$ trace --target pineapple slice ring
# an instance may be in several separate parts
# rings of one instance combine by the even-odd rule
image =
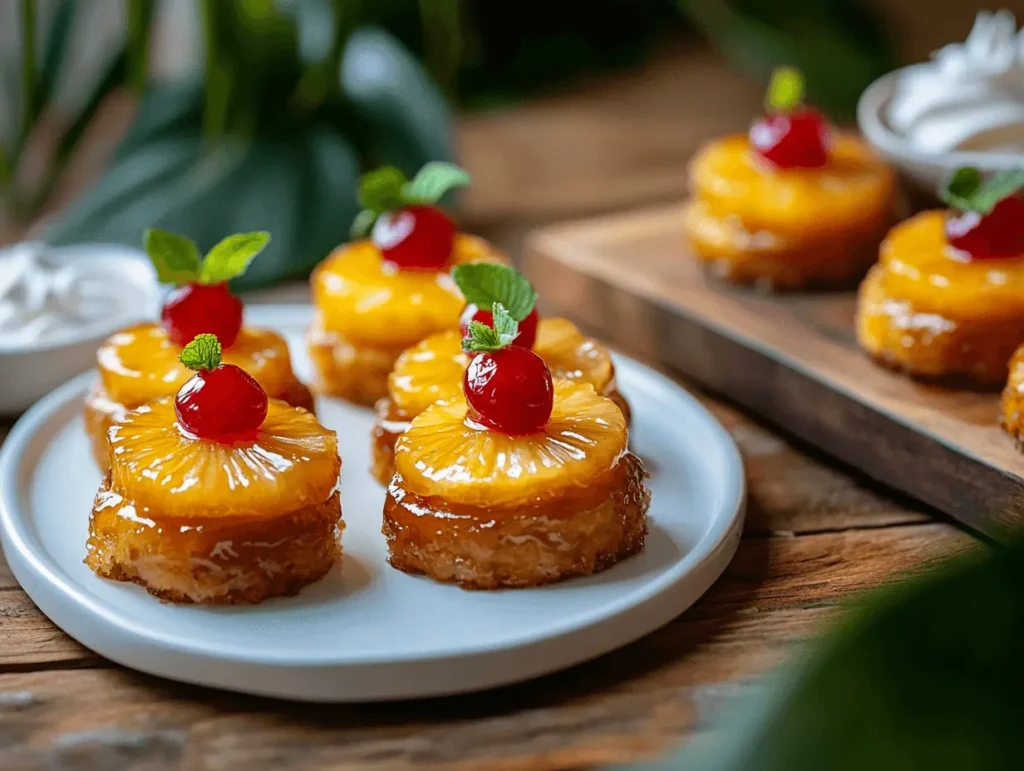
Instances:
[[[791,289],[814,285],[842,285],[861,276],[870,264],[876,248],[893,218],[896,178],[861,139],[840,133],[831,144],[828,164],[821,169],[776,170],[755,156],[745,135],[730,135],[704,146],[689,165],[693,198],[684,213],[684,228],[697,259],[710,265],[715,275],[736,282],[765,282],[774,287]]]
[[[430,337],[407,350],[399,357],[389,378],[388,397],[379,401],[376,407],[378,418],[372,434],[373,475],[383,484],[387,485],[394,473],[394,447],[399,435],[409,427],[409,421],[437,401],[461,398],[463,376],[470,359],[461,349],[461,334],[451,330]],[[629,422],[629,405],[617,390],[613,363],[607,348],[585,336],[570,321],[560,318],[542,318],[539,322],[534,350],[548,365],[554,378],[590,383],[598,393],[612,399],[620,408]]]
[[[918,377],[981,390],[999,390],[1006,382],[1007,366],[1024,337],[1024,259],[963,261],[948,247],[944,234],[944,213],[930,210],[897,225],[882,244],[879,263],[873,267],[859,290],[856,326],[859,344],[881,363]]]
[[[513,438],[467,421],[465,402],[437,402],[416,418],[396,446],[397,473],[389,487],[385,503],[383,531],[388,542],[390,563],[398,569],[477,589],[533,586],[598,572],[643,549],[649,497],[640,460],[626,450],[627,433],[624,416],[613,402],[597,395],[589,384],[556,381],[552,417],[541,433]]]
[[[539,433],[523,436],[510,436],[468,420],[465,400],[435,403],[413,420],[408,430],[399,438],[395,448],[396,480],[406,491],[427,498],[437,497],[453,505],[487,506],[497,509],[515,509],[578,493],[615,468],[627,450],[627,426],[621,411],[612,401],[597,394],[591,385],[562,380],[555,382],[553,411],[548,422]]]
[[[111,427],[108,437],[111,489],[128,500],[147,518],[187,518],[199,521],[228,517],[267,519],[326,502],[337,485],[341,465],[336,434],[320,425],[313,414],[271,398],[265,421],[253,442],[227,444],[193,437],[177,424],[173,398],[165,398],[142,406]]]
[[[107,468],[107,431],[130,410],[152,400],[174,395],[193,374],[178,359],[181,349],[170,341],[160,324],[146,323],[127,328],[109,337],[98,350],[97,359],[101,382],[86,396],[84,417],[87,431],[92,441],[94,457],[101,468]],[[314,411],[313,393],[293,375],[288,345],[282,336],[272,331],[244,326],[234,345],[224,351],[224,361],[245,368],[264,388],[270,397],[282,399],[292,405]]]
[[[447,272],[398,270],[383,261],[379,250],[369,241],[356,241],[338,248],[314,272],[311,282],[317,317],[309,333],[309,351],[317,373],[317,389],[321,392],[370,407],[386,393],[388,376],[402,350],[434,333],[455,327],[464,304],[461,294]],[[456,234],[452,258],[455,264],[482,261],[505,261],[503,256],[482,239],[466,234]]]

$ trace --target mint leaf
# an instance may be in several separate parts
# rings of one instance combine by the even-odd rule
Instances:
[[[523,275],[513,268],[495,263],[480,262],[458,265],[453,268],[451,273],[453,280],[461,291],[467,303],[486,309],[497,303],[503,305],[513,319],[519,322],[523,321],[534,308],[538,296],[531,284]]]
[[[385,166],[362,175],[359,182],[358,201],[363,208],[378,214],[398,208],[404,203],[402,192],[407,180],[406,176],[400,170],[393,166]]]
[[[953,174],[940,194],[943,201],[952,208],[962,211],[973,211],[982,214],[988,214],[1002,200],[1018,192],[1024,185],[1024,170],[1009,170],[998,172],[986,181],[979,169],[968,167],[959,169]]]
[[[804,96],[804,78],[798,69],[791,67],[778,67],[773,72],[766,96],[766,106],[769,112],[789,112],[801,104]]]
[[[203,333],[198,335],[184,347],[179,357],[182,364],[191,370],[211,370],[220,365],[222,353],[221,345],[216,335]]]
[[[202,260],[196,245],[188,238],[158,229],[147,229],[143,238],[144,248],[151,260],[161,283],[180,285],[198,280],[200,273]]]
[[[467,335],[462,342],[463,350],[468,353],[480,353],[500,350],[511,344],[518,336],[518,323],[499,302],[492,305],[493,323],[492,327],[477,321],[470,322]]]
[[[199,280],[205,284],[214,284],[227,281],[244,273],[250,263],[269,243],[271,238],[268,232],[253,232],[232,235],[224,239],[212,248],[203,261]]]
[[[412,181],[403,186],[402,195],[407,203],[431,204],[436,203],[448,192],[454,188],[468,185],[471,181],[468,173],[457,165],[444,162],[429,162],[422,167]]]
[[[358,213],[353,222],[350,229],[350,237],[354,239],[362,238],[366,238],[369,234],[375,222],[378,217],[378,213],[370,209],[363,209]]]

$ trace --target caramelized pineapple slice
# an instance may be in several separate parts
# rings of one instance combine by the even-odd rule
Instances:
[[[313,414],[270,399],[267,417],[254,441],[229,444],[192,437],[177,423],[172,399],[161,399],[132,412],[110,430],[110,474],[97,495],[92,513],[86,563],[102,577],[139,583],[155,595],[177,602],[257,602],[271,596],[291,594],[324,575],[340,555],[341,507],[336,487],[340,470],[336,435],[318,424]]]
[[[597,394],[591,385],[562,380],[555,382],[552,417],[540,432],[525,436],[512,436],[488,429],[468,419],[465,401],[437,402],[416,418],[398,441],[395,451],[396,470],[405,490],[424,497],[439,497],[455,505],[482,505],[506,508],[562,498],[571,491],[580,490],[615,467],[627,448],[627,426],[621,411],[612,401]]]
[[[186,433],[176,421],[173,399],[162,399],[138,408],[109,430],[109,455],[112,489],[133,503],[166,517],[213,518],[239,516],[251,518],[270,518],[326,501],[335,487],[340,469],[336,434],[322,427],[311,413],[271,398],[267,416],[254,442],[231,444],[199,439]]]
[[[512,437],[484,427],[467,418],[467,405],[461,400],[436,403],[416,418],[396,446],[397,473],[390,485],[384,507],[384,533],[389,545],[389,561],[398,569],[477,589],[534,586],[598,572],[643,549],[649,500],[641,461],[626,450],[627,430],[623,414],[613,402],[596,394],[590,384],[556,381],[552,417],[540,433]]]

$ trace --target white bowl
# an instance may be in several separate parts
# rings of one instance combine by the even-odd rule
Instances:
[[[914,147],[908,140],[889,125],[886,118],[890,103],[895,96],[897,85],[903,75],[915,69],[931,65],[928,63],[913,65],[890,72],[872,83],[861,95],[857,109],[857,119],[861,133],[877,152],[912,182],[934,196],[948,176],[958,168],[968,166],[987,172],[1021,168],[1024,163],[1024,155],[1010,152],[973,152],[969,151],[927,152]]]
[[[114,314],[79,327],[68,327],[43,339],[30,342],[0,338],[0,414],[8,415],[22,412],[43,396],[70,378],[95,366],[96,351],[101,342],[118,328],[142,319],[155,317],[162,294],[155,272],[145,254],[141,251],[113,245],[88,244],[48,248],[47,258],[60,263],[83,259],[97,261],[121,275],[130,291],[142,293],[144,314]]]

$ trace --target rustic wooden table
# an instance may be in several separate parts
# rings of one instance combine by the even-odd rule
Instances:
[[[850,472],[806,452],[719,401],[701,397],[734,436],[748,466],[749,504],[745,536],[730,569],[703,599],[672,623],[625,649],[542,680],[477,695],[409,703],[356,706],[312,706],[239,696],[162,681],[113,666],[72,641],[39,613],[0,561],[0,768],[7,770],[137,771],[292,768],[367,771],[413,768],[453,771],[577,769],[649,756],[699,730],[723,698],[743,682],[783,658],[830,619],[847,596],[971,543],[971,537],[909,502],[897,500]],[[685,187],[684,165],[698,140],[740,127],[759,102],[758,89],[727,71],[715,58],[699,53],[667,58],[637,76],[607,82],[563,98],[545,99],[509,114],[477,117],[462,124],[460,151],[479,182],[465,205],[471,225],[513,251],[531,226],[554,219],[678,198]],[[76,175],[87,178],[100,164],[95,156],[78,163]],[[10,425],[0,423],[0,440]]]

